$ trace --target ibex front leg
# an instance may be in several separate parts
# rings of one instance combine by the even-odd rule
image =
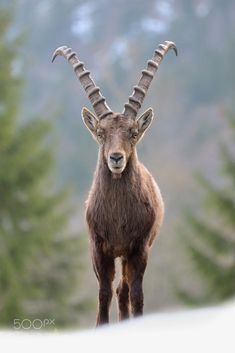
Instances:
[[[120,321],[126,319],[128,319],[130,314],[129,311],[129,287],[128,280],[127,261],[126,259],[122,259],[122,279],[121,279],[116,291],[118,301],[119,313],[119,319]]]
[[[103,253],[100,248],[94,251],[93,256],[93,262],[94,270],[96,274],[99,284],[98,310],[98,313],[96,327],[109,322],[109,311],[113,293],[112,288],[112,283],[114,278],[115,270],[114,259],[111,257]]]
[[[139,252],[132,255],[132,256],[128,257],[128,279],[130,290],[131,311],[134,317],[139,316],[143,314],[143,310],[144,300],[142,282],[143,284],[143,278],[147,263],[147,253],[148,252],[144,251],[143,252]]]

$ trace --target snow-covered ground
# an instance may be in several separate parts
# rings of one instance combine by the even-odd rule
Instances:
[[[195,310],[175,312],[147,315],[142,318],[128,321],[120,324],[115,324],[99,329],[95,329],[84,331],[76,331],[61,333],[47,333],[43,332],[31,333],[10,331],[0,332],[0,340],[1,352],[51,352],[55,353],[64,352],[68,353],[77,352],[111,353],[130,352],[136,353],[157,352],[166,353],[170,352],[191,353],[214,353],[218,352],[227,353],[235,353],[235,302],[221,306],[212,308],[206,308]]]

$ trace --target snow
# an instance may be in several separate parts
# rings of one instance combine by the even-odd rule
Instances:
[[[0,332],[1,347],[6,349],[1,350],[9,352],[14,351],[18,353],[32,351],[36,353],[39,352],[87,352],[101,353],[132,352],[136,353],[157,352],[191,353],[198,352],[205,352],[209,353],[224,352],[228,353],[235,352],[234,327],[235,325],[235,303],[218,306],[220,307],[206,308],[186,311],[147,315],[139,319],[133,319],[124,323],[114,324],[99,329],[95,329],[80,331],[44,333],[43,332],[31,333],[8,331],[4,331]]]

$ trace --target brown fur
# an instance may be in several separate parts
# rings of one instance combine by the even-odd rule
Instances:
[[[64,56],[72,66],[78,79],[85,90],[96,114],[95,116],[84,107],[82,113],[84,122],[100,146],[98,161],[91,190],[87,202],[86,217],[89,229],[91,250],[93,265],[99,284],[99,307],[97,321],[97,325],[109,322],[109,309],[112,297],[112,284],[115,272],[114,259],[120,256],[122,263],[122,278],[116,291],[119,305],[119,316],[121,320],[129,317],[130,305],[134,316],[141,315],[143,311],[143,293],[142,284],[144,272],[146,267],[149,249],[159,231],[163,218],[164,208],[162,198],[159,189],[151,175],[143,165],[139,162],[135,146],[140,140],[151,123],[153,114],[152,109],[149,109],[136,120],[137,115],[152,80],[162,60],[167,52],[172,48],[177,56],[177,48],[173,42],[166,41],[155,50],[153,58],[148,61],[146,69],[142,71],[141,77],[128,101],[124,106],[123,114],[114,114],[108,106],[98,87],[90,76],[90,72],[84,68],[84,64],[79,59],[76,53],[66,46],[58,47],[52,56],[52,62],[59,55]]]
[[[123,270],[121,280],[117,290],[117,294],[119,306],[119,319],[129,318],[129,299],[130,299],[133,316],[141,315],[143,310],[143,297],[142,282],[147,260],[149,249],[160,228],[163,218],[164,208],[160,192],[152,176],[143,165],[139,162],[135,146],[130,140],[129,130],[137,128],[136,122],[121,115],[114,115],[100,122],[97,130],[106,128],[106,139],[100,147],[97,165],[92,185],[87,202],[86,217],[89,229],[91,250],[94,269],[99,283],[99,311],[96,325],[109,322],[109,308],[112,296],[112,282],[114,278],[114,261],[115,257],[121,257]],[[107,165],[107,159],[109,151],[121,151],[127,155],[127,165],[119,177],[115,177]]]

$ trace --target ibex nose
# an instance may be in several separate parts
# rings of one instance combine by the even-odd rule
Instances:
[[[122,154],[120,153],[113,153],[110,155],[110,159],[111,161],[116,163],[116,164],[122,160],[124,158]]]

